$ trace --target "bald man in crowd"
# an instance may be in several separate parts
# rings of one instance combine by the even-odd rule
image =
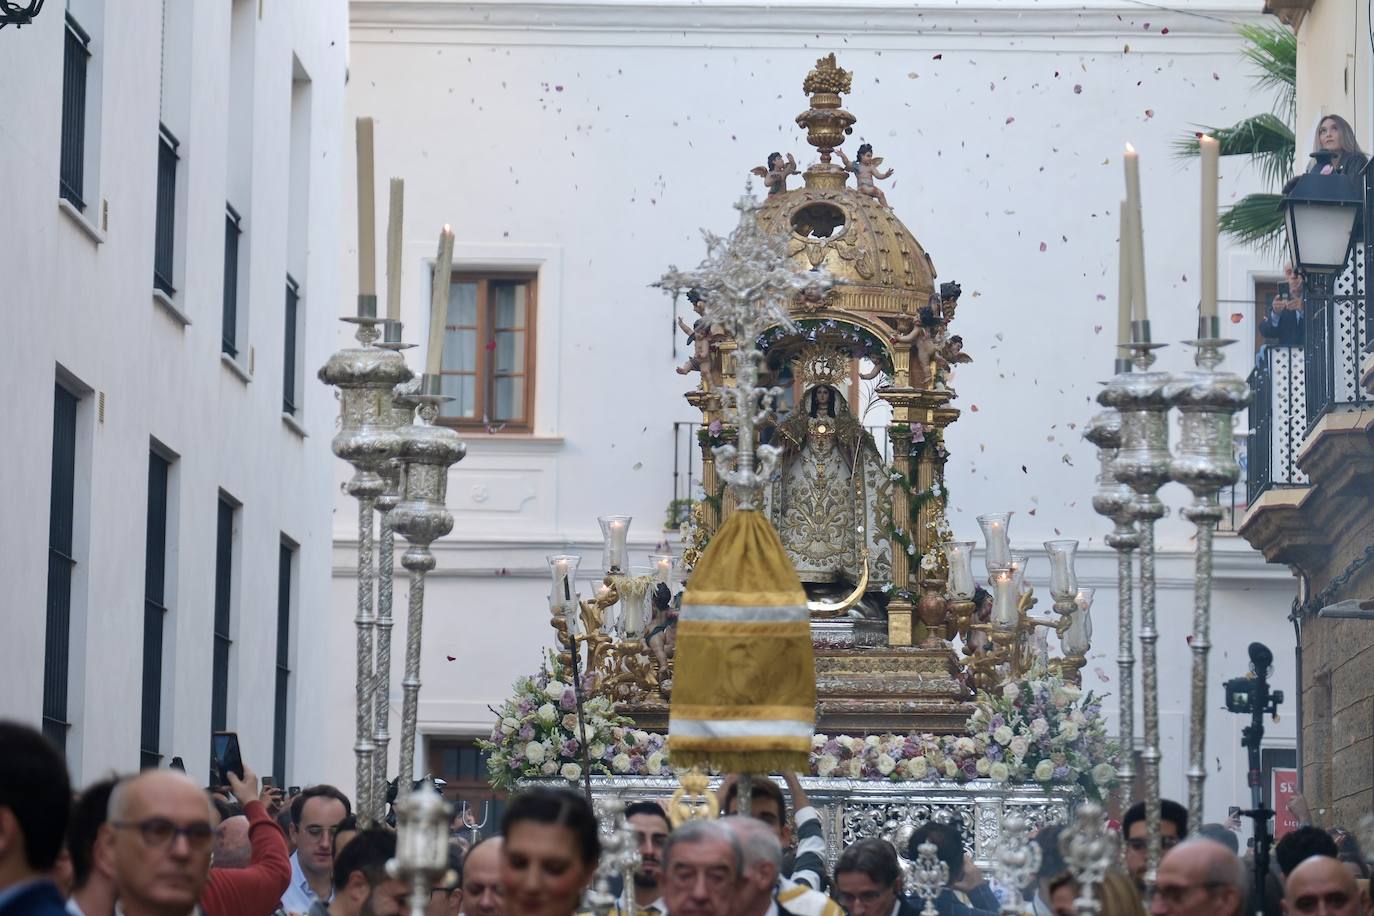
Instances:
[[[504,916],[504,887],[501,880],[500,867],[502,837],[494,836],[482,840],[470,848],[463,861],[461,885],[463,889],[461,911],[462,916]]]
[[[108,820],[100,829],[95,855],[115,876],[120,908],[124,916],[185,916],[195,911],[209,876],[211,855],[215,838],[214,825],[215,813],[204,791],[183,773],[174,770],[150,770],[117,783],[110,796]]]
[[[1178,844],[1163,857],[1158,868],[1156,887],[1150,906],[1151,916],[1240,916],[1245,902],[1246,874],[1241,862],[1226,846],[1207,838],[1195,838]]]
[[[1287,879],[1282,909],[1285,916],[1359,916],[1368,910],[1368,901],[1358,886],[1355,879],[1338,859],[1325,856],[1314,856],[1304,860],[1292,870]]]

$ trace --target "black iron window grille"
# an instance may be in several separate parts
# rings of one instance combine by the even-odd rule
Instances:
[[[74,557],[74,505],[78,396],[56,383],[53,422],[45,650],[43,684],[42,726],[44,734],[64,751],[69,727],[68,714],[72,580],[76,561]]]
[[[281,543],[279,551],[279,568],[275,681],[273,772],[275,784],[287,785],[286,772],[289,687],[291,674],[289,653],[292,610],[292,569],[296,550],[288,543]]]
[[[283,413],[294,416],[297,411],[296,397],[297,371],[296,363],[298,327],[299,285],[288,273],[286,277],[283,379]]]
[[[230,652],[233,641],[231,635],[233,544],[234,504],[221,496],[218,502],[214,605],[213,640],[211,731],[221,731],[227,728],[228,686]]]
[[[238,354],[237,340],[238,320],[237,312],[239,268],[239,248],[242,231],[240,214],[231,205],[226,204],[224,271],[222,321],[222,352],[235,359]]]
[[[145,587],[140,750],[140,769],[157,768],[162,760],[160,731],[162,708],[162,673],[164,626],[166,611],[165,600],[168,491],[170,463],[156,452],[151,452],[149,460],[145,565]]]
[[[154,287],[170,297],[176,293],[173,283],[175,230],[176,184],[179,143],[173,134],[163,125],[159,125],[158,161],[154,261]]]
[[[60,167],[60,197],[69,201],[79,211],[84,211],[84,175],[87,80],[90,38],[73,17],[67,12],[64,51]]]

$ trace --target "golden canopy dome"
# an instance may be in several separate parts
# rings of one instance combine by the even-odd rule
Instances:
[[[848,92],[851,74],[837,67],[833,54],[818,61],[803,85],[813,106],[796,119],[808,132],[808,141],[820,150],[820,161],[805,171],[805,187],[769,195],[758,214],[765,227],[788,238],[788,252],[802,269],[824,267],[840,282],[823,302],[800,299],[793,307],[794,314],[847,312],[875,318],[914,314],[930,301],[936,275],[931,259],[914,236],[889,207],[855,189],[848,181],[852,173],[831,161],[831,155],[856,119],[840,107],[840,92]]]

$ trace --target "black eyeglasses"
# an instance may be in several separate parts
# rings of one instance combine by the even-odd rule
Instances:
[[[177,836],[184,836],[191,850],[200,851],[210,846],[214,838],[214,831],[208,822],[195,822],[181,827],[166,818],[151,818],[146,820],[135,822],[111,822],[113,827],[121,829],[137,829],[146,845],[155,848],[168,846]]]

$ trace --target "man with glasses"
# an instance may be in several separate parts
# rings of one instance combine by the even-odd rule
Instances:
[[[1144,899],[1144,877],[1147,865],[1148,831],[1145,815],[1145,803],[1141,801],[1131,806],[1124,816],[1122,823],[1122,834],[1125,845],[1124,859],[1128,871]],[[1162,853],[1166,853],[1179,843],[1187,834],[1187,811],[1182,805],[1171,800],[1160,799],[1160,828]]]
[[[916,916],[920,908],[902,897],[902,877],[896,849],[888,841],[877,838],[868,838],[853,843],[843,851],[835,865],[833,896],[850,916]]]
[[[351,813],[351,805],[347,796],[331,785],[317,785],[307,789],[295,797],[291,804],[291,839],[297,849],[290,858],[292,873],[289,886],[281,899],[281,908],[288,914],[307,914],[315,902],[329,903],[334,897],[333,873],[336,835],[340,825]]]
[[[214,835],[212,823],[215,813],[204,792],[184,774],[174,770],[151,770],[118,782],[110,794],[108,819],[100,829],[95,856],[114,874],[118,892],[119,910],[125,916],[182,916],[198,911],[197,903],[208,878]]]
[[[1151,916],[1239,916],[1245,901],[1245,870],[1236,855],[1223,845],[1211,839],[1195,838],[1176,845],[1161,859],[1150,907]],[[1290,916],[1296,915],[1285,907]]]
[[[729,916],[740,888],[744,860],[740,843],[728,828],[715,821],[691,820],[680,826],[670,836],[663,850],[663,872],[664,896],[670,916]]]

